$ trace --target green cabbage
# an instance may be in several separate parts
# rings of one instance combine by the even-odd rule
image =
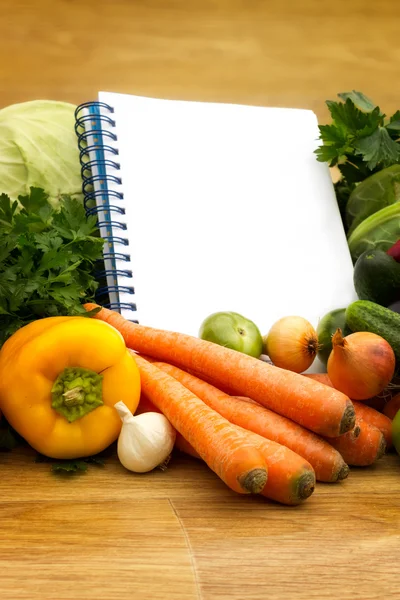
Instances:
[[[15,201],[19,195],[27,195],[31,187],[37,187],[45,189],[53,206],[57,206],[61,195],[67,194],[82,201],[82,184],[77,139],[74,129],[75,120],[74,116],[75,106],[65,102],[38,100],[9,106],[0,110],[0,193],[5,193]]]
[[[359,224],[366,218],[385,207],[390,205],[400,200],[400,165],[396,164],[380,171],[368,177],[363,181],[357,185],[350,195],[346,207],[346,221],[349,228],[349,237]]]
[[[353,261],[355,262],[360,255],[366,250],[370,250],[376,248],[386,251],[400,239],[400,202],[396,202],[374,213],[361,222],[348,239],[348,244]]]

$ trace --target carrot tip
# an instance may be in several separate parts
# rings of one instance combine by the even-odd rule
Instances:
[[[376,461],[377,460],[383,457],[386,451],[386,441],[383,435],[382,436],[382,437],[378,450],[376,457]]]
[[[337,477],[338,482],[347,478],[350,472],[350,469],[348,465],[347,464],[343,464],[343,465],[339,471]]]
[[[260,493],[265,486],[267,479],[268,475],[266,470],[261,468],[256,468],[241,476],[238,480],[241,486],[245,491],[249,493],[256,494]]]
[[[354,406],[349,400],[342,417],[340,424],[339,435],[343,434],[350,430],[354,428],[355,422],[355,416],[356,418]]]
[[[305,500],[313,494],[315,487],[315,475],[313,471],[306,471],[298,480],[296,488],[295,500],[299,502]]]

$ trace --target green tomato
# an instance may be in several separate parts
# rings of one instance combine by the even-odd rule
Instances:
[[[393,443],[398,454],[400,455],[400,409],[396,414],[393,420],[392,425],[392,433]]]
[[[261,334],[254,322],[235,312],[218,312],[212,314],[206,318],[200,326],[199,337],[204,340],[210,341],[215,343],[257,358],[262,354],[263,342]]]

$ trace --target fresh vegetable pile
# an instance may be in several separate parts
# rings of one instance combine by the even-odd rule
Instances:
[[[52,460],[56,469],[84,470],[88,461],[99,463],[101,454],[115,445],[119,460],[126,469],[138,474],[167,466],[175,449],[203,461],[230,489],[239,494],[258,494],[285,505],[297,505],[310,498],[318,482],[339,483],[351,475],[351,468],[371,466],[394,447],[400,455],[400,314],[394,310],[400,300],[400,143],[400,110],[389,119],[361,93],[340,94],[342,102],[328,103],[334,122],[320,127],[322,144],[317,158],[339,167],[342,177],[335,187],[354,263],[354,285],[360,300],[322,316],[316,327],[299,315],[284,315],[264,333],[250,319],[233,312],[213,313],[200,324],[198,337],[138,325],[96,304],[103,243],[99,236],[95,217],[88,218],[72,187],[67,195],[55,187],[17,186],[13,171],[0,200],[0,409],[0,448],[11,449],[21,441],[37,451],[41,460]],[[0,127],[21,126],[17,116],[25,111],[21,104],[8,123],[0,110]],[[25,107],[37,125],[43,105]],[[317,358],[327,368],[325,373],[307,372]],[[76,154],[71,153],[71,167],[74,171]]]

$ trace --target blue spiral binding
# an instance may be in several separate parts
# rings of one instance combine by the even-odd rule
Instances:
[[[116,142],[118,138],[116,134],[102,128],[102,123],[115,128],[115,121],[111,116],[115,110],[110,106],[102,102],[87,102],[78,106],[75,112],[75,130],[78,142],[85,210],[88,216],[102,214],[104,219],[97,222],[98,227],[107,227],[109,233],[116,230],[125,231],[127,225],[117,220],[118,215],[125,215],[125,209],[113,203],[113,198],[119,201],[124,200],[123,192],[108,189],[108,183],[122,185],[121,178],[107,173],[106,168],[112,168],[117,171],[121,168],[116,158],[119,154],[119,150],[107,144],[108,140]],[[136,305],[133,301],[128,303],[120,301],[120,293],[134,295],[135,291],[133,286],[122,286],[117,284],[118,275],[132,279],[132,270],[116,268],[116,261],[130,262],[130,254],[115,251],[115,242],[128,247],[129,241],[124,237],[111,235],[103,236],[110,251],[103,253],[103,259],[95,270],[96,279],[111,277],[115,281],[115,285],[108,285],[99,287],[96,293],[96,299],[100,304],[118,312],[125,311],[137,311]],[[95,201],[106,198],[106,206],[99,206]],[[110,301],[110,291],[118,298],[117,302]],[[113,268],[105,268],[104,260],[110,262]],[[98,175],[92,174],[95,166]],[[98,189],[93,189],[96,182]]]

